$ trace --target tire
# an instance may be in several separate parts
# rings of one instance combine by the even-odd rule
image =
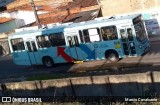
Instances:
[[[113,63],[115,63],[119,61],[119,57],[117,53],[118,52],[112,51],[108,51],[107,53],[106,51],[105,57],[106,55],[106,59]]]
[[[54,63],[53,59],[50,57],[47,57],[43,58],[42,62],[43,60],[43,65],[48,68],[49,68],[53,67]]]

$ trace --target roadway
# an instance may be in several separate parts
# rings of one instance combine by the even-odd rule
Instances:
[[[111,69],[116,70],[124,68],[137,68],[137,66],[141,68],[139,69],[142,69],[142,67],[149,70],[154,67],[157,67],[153,69],[160,70],[160,40],[158,41],[152,41],[150,51],[145,55],[141,57],[135,57],[127,58],[120,60],[118,64],[111,64],[109,63],[105,60],[96,61],[86,62],[79,64],[75,64],[69,63],[71,64],[60,64],[55,66],[55,67],[48,69],[47,69],[42,66],[31,67],[25,66],[18,66],[14,64],[13,65],[12,59],[10,55],[5,55],[7,56],[0,57],[0,79],[10,78],[15,77],[22,78],[26,76],[41,74],[61,73],[72,72],[77,72],[83,71],[83,72],[88,70],[91,71],[97,69]]]

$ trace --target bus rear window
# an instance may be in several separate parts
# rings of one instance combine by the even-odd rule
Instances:
[[[18,38],[16,39],[12,39],[11,42],[13,51],[18,51],[25,50],[24,42],[22,38]]]

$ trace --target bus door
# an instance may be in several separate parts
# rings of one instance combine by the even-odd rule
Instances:
[[[134,40],[133,31],[131,27],[126,27],[128,28],[121,28],[120,31],[121,39],[124,52],[125,55],[128,56],[134,56],[136,53],[135,44]]]
[[[37,48],[34,40],[30,40],[26,41],[26,46],[28,50],[28,55],[31,65],[35,65],[39,63],[38,62],[37,56],[38,58],[37,53]]]
[[[75,59],[72,60],[83,60],[83,57],[80,51],[79,44],[78,36],[76,35],[72,35],[74,36],[67,36],[67,40],[69,47],[69,52],[71,57]]]

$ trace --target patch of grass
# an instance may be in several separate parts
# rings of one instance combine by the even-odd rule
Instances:
[[[27,79],[25,80],[29,81],[40,80],[44,80],[55,79],[59,79],[71,77],[76,77],[87,76],[87,74],[84,75],[83,73],[76,73],[68,74],[70,73],[66,74],[41,74],[33,76],[27,77]]]

